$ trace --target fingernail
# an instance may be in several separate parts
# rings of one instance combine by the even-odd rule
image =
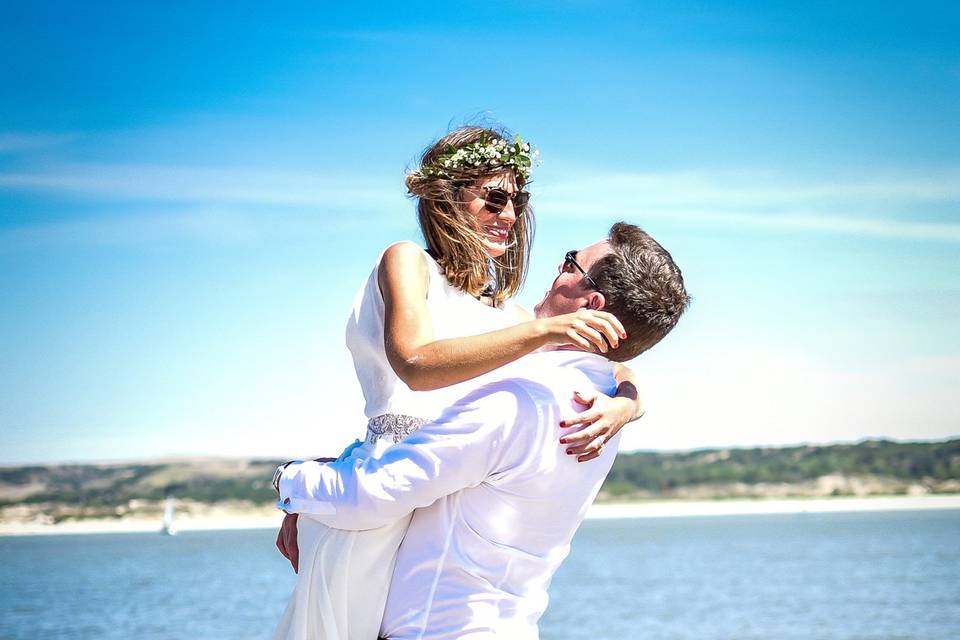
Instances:
[[[560,421],[559,426],[562,428],[566,427],[566,422],[564,421]]]
[[[572,449],[567,449],[565,454],[572,455],[573,453]]]

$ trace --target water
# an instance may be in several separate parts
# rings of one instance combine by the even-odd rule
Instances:
[[[544,640],[607,639],[813,639],[846,640],[943,639],[960,637],[960,511],[817,514],[601,521],[586,522],[574,542],[573,553],[559,571],[551,589],[551,605],[540,626]],[[273,546],[274,531],[185,532],[175,537],[140,534],[0,538],[0,638],[143,639],[216,639],[269,638],[292,586],[293,574]]]

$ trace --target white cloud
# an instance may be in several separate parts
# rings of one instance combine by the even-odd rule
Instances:
[[[960,222],[932,222],[913,219],[903,214],[920,206],[960,217],[960,171],[952,170],[926,176],[880,175],[857,179],[839,177],[801,182],[768,172],[682,172],[615,174],[573,173],[561,177],[555,176],[539,181],[536,206],[551,215],[581,218],[585,216],[658,218],[694,226],[731,226],[756,230],[794,230],[853,235],[960,242]]]
[[[113,246],[172,240],[197,239],[218,243],[226,243],[247,241],[260,236],[263,225],[251,216],[224,211],[192,210],[117,216],[97,216],[88,218],[39,223],[0,229],[0,252],[4,249],[43,246],[71,246],[76,244]]]
[[[0,228],[0,252],[46,247],[85,246],[126,246],[168,242],[199,242],[216,245],[259,242],[271,237],[327,239],[331,233],[362,233],[370,223],[362,216],[327,216],[308,211],[285,210],[282,214],[239,212],[226,207],[214,206],[157,212],[95,215],[83,218],[30,224]],[[383,227],[401,227],[405,219],[394,216],[389,220],[378,223]]]
[[[807,442],[853,441],[869,437],[884,437],[900,439],[924,439],[943,438],[960,434],[960,407],[956,402],[956,385],[960,377],[960,355],[910,359],[872,369],[840,370],[812,358],[789,353],[740,350],[696,354],[695,360],[677,361],[665,358],[643,386],[650,405],[647,416],[627,428],[621,448],[685,449],[712,446],[735,446],[780,445]]]
[[[770,206],[807,208],[815,204],[830,206],[842,202],[938,201],[947,200],[960,200],[960,170],[948,170],[921,176],[886,173],[864,176],[834,176],[811,179],[768,171],[690,171],[631,173],[612,173],[580,172],[552,178],[539,184],[540,188],[565,199],[588,191],[592,197],[594,189],[622,194],[626,200],[640,198],[653,206],[739,208],[751,209]]]
[[[395,206],[404,202],[402,189],[383,187],[399,183],[365,177],[339,176],[323,173],[149,165],[111,165],[86,164],[59,167],[42,171],[0,173],[0,187],[32,191],[74,193],[114,200],[126,199],[168,202],[297,206],[321,207],[325,209],[349,209]]]
[[[960,356],[916,359],[875,371],[838,371],[810,359],[781,353],[738,351],[706,354],[695,362],[677,362],[671,367],[662,367],[641,386],[649,411],[643,419],[626,427],[620,449],[685,449],[734,446],[743,447],[856,441],[867,437],[912,440],[960,436],[960,409],[954,401],[956,380],[960,378]],[[154,457],[162,455],[211,455],[291,458],[337,454],[345,445],[364,435],[363,399],[344,349],[332,349],[307,363],[289,364],[282,374],[276,370],[245,382],[229,404],[214,403],[198,409],[193,423],[143,425],[134,438],[91,442],[79,457],[104,457],[106,451],[117,452],[107,457]]]
[[[147,457],[160,454],[183,455],[201,454],[252,457],[300,458],[337,455],[355,439],[364,437],[367,421],[363,411],[363,397],[346,350],[342,348],[320,352],[309,362],[288,362],[283,371],[276,370],[251,377],[238,388],[231,403],[212,403],[200,410],[195,422],[161,425],[146,432],[166,434],[164,439],[136,437],[129,450],[144,452]]]
[[[0,132],[0,153],[6,153],[15,152],[60,145],[78,138],[75,134],[53,134],[29,132]]]
[[[767,171],[680,172],[603,174],[588,171],[546,176],[537,183],[536,207],[553,218],[594,216],[658,218],[700,227],[723,226],[775,231],[791,230],[851,235],[960,242],[960,222],[916,220],[905,214],[918,206],[939,211],[939,218],[960,213],[960,171],[949,170],[923,176],[888,174],[846,178],[839,176],[814,180],[789,179]],[[172,166],[83,164],[56,167],[40,171],[0,173],[0,188],[85,195],[112,200],[135,200],[225,207],[240,205],[302,207],[345,212],[370,211],[370,218],[381,219],[407,204],[394,176],[358,176],[323,173]]]
[[[217,456],[297,458],[336,455],[356,438],[364,438],[366,423],[362,394],[347,351],[342,345],[319,346],[318,335],[308,344],[288,349],[273,348],[267,358],[231,369],[218,379],[192,388],[168,390],[161,404],[147,392],[131,403],[126,397],[125,410],[97,398],[88,410],[71,408],[69,420],[57,427],[43,426],[48,435],[52,427],[57,437],[38,439],[30,429],[7,428],[0,433],[0,447],[7,462],[138,459],[174,456]],[[154,410],[143,411],[130,406],[152,406]]]

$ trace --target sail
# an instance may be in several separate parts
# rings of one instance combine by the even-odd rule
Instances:
[[[175,535],[174,520],[175,503],[173,497],[168,496],[165,501],[162,527],[161,532],[168,535]]]

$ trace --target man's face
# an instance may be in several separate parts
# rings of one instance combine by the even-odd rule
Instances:
[[[534,312],[537,317],[548,317],[574,312],[581,308],[603,308],[595,306],[602,297],[585,279],[584,275],[574,266],[561,262],[558,268],[559,272],[552,285],[543,298],[534,308]],[[600,259],[612,252],[608,241],[605,240],[577,250],[575,261],[587,272]]]

